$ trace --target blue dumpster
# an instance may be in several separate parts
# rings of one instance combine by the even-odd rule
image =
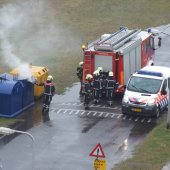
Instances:
[[[3,73],[5,74],[0,75],[0,116],[3,117],[8,117],[10,118],[15,116],[19,114],[26,109],[30,107],[34,104],[34,85],[26,80],[18,80],[14,77],[11,75],[7,73]]]

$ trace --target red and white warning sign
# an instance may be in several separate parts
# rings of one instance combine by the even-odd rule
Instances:
[[[105,158],[105,155],[101,146],[99,142],[89,155],[90,156],[96,157],[99,158],[97,157],[104,158]]]

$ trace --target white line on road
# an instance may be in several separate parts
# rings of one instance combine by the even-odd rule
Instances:
[[[151,119],[150,119],[146,122],[150,123],[151,121]]]
[[[122,116],[122,114],[119,114],[117,117],[117,119],[121,118]]]
[[[65,114],[68,110],[65,110],[63,113]]]
[[[61,109],[60,109],[55,113],[57,114],[61,113],[59,112],[63,110]]]
[[[91,111],[90,111],[86,114],[89,115],[93,112]]]
[[[81,106],[85,103],[79,103],[81,104],[77,104],[77,106]]]
[[[111,117],[112,118],[116,115],[114,114],[112,114]]]
[[[81,115],[83,115],[85,112],[86,111],[82,111]]]
[[[145,118],[141,120],[141,122],[142,124],[145,120]]]
[[[94,112],[93,116],[95,116],[97,113],[98,112]]]
[[[135,121],[136,122],[140,119],[138,118],[136,118]]]
[[[104,113],[102,111],[99,115],[100,118]]]
[[[75,112],[76,116],[79,112],[79,110],[78,110]]]
[[[122,118],[124,120],[128,117],[126,115]]]
[[[111,113],[108,113],[104,116],[107,117],[109,117],[107,116]]]
[[[132,117],[130,117],[129,120],[132,120]]]
[[[74,111],[75,110],[72,110],[68,113],[71,115]]]

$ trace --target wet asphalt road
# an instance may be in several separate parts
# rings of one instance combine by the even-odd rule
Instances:
[[[64,96],[55,96],[51,105],[50,116],[50,121],[43,123],[42,122],[27,131],[35,137],[35,150],[32,149],[32,141],[25,135],[20,135],[7,144],[1,147],[0,155],[5,170],[17,169],[15,170],[31,169],[30,165],[32,164],[32,152],[34,155],[34,165],[37,170],[55,170],[53,169],[62,170],[78,170],[93,169],[93,162],[95,158],[88,155],[99,142],[101,144],[106,157],[107,169],[111,169],[118,162],[131,156],[134,148],[156,124],[156,120],[149,118],[139,118],[122,116],[120,108],[120,101],[118,101],[110,108],[103,105],[97,106],[92,104],[90,110],[86,111],[84,109],[83,104],[77,93],[79,89],[79,83],[76,83]]]
[[[78,94],[79,88],[79,83],[76,83],[72,88],[67,90],[65,94],[61,96],[58,95],[54,96],[50,110],[50,121],[44,123],[39,119],[34,123],[34,127],[26,131],[33,135],[35,139],[35,145],[32,147],[33,142],[27,135],[19,135],[7,144],[0,146],[0,154],[1,162],[3,166],[3,170],[31,170],[34,165],[33,169],[40,170],[92,170],[93,168],[94,157],[90,157],[89,154],[98,143],[102,145],[106,158],[107,170],[109,170],[117,163],[133,155],[134,147],[141,142],[152,128],[156,125],[158,120],[151,118],[143,118],[127,116],[122,116],[120,106],[120,101],[116,101],[112,107],[107,107],[104,105],[100,105],[96,106],[92,104],[90,110],[86,111],[84,109],[82,101]],[[170,54],[169,48],[170,40],[169,36],[164,36],[162,43],[162,49],[156,50],[156,65],[165,65],[169,66],[169,62],[170,58],[168,54]],[[36,112],[41,118],[40,110],[36,110]],[[166,33],[170,32],[167,27]]]

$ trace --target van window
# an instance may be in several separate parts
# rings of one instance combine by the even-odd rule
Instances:
[[[144,77],[140,77],[132,76],[128,84],[127,89],[127,90],[132,91],[138,92],[141,93],[146,93],[155,94],[160,90],[162,82],[162,80],[158,79],[148,78]]]
[[[167,87],[167,80],[165,79],[162,86],[162,91],[166,91]]]
[[[170,78],[168,78],[168,87],[170,90]]]

